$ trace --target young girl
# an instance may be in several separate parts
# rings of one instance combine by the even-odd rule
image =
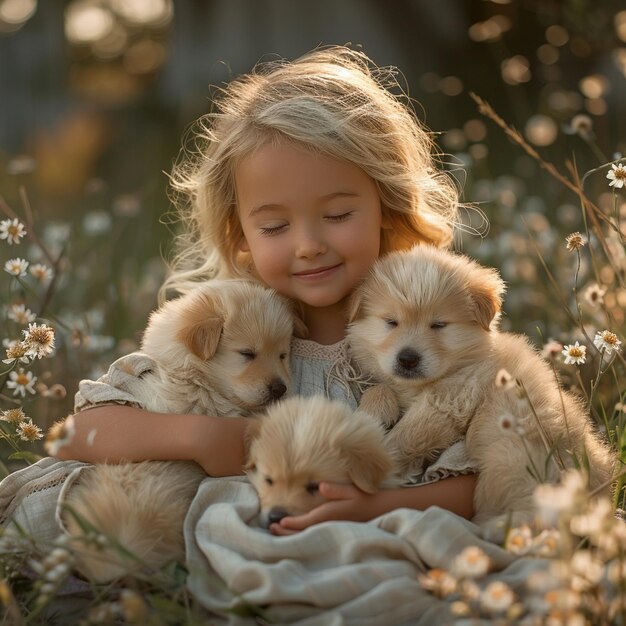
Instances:
[[[409,108],[387,88],[396,86],[392,73],[376,69],[365,55],[339,46],[315,51],[293,62],[272,62],[231,83],[218,98],[217,110],[203,120],[195,154],[178,165],[171,180],[183,205],[186,231],[180,242],[180,253],[162,290],[184,291],[211,277],[253,277],[297,303],[309,337],[293,339],[291,359],[295,393],[306,395],[322,393],[357,407],[362,385],[349,362],[345,340],[347,299],[380,255],[424,243],[446,246],[451,242],[458,198],[454,186],[445,174],[436,170],[431,154],[432,142]],[[132,391],[147,364],[135,354],[118,360],[100,381],[82,381],[76,399],[75,434],[70,444],[59,450],[59,458],[86,461],[195,460],[211,477],[241,474],[245,459],[244,436],[248,421],[243,418],[218,419],[214,416],[170,415],[145,412],[134,400]],[[474,476],[461,442],[446,452],[425,474],[420,487],[385,490],[371,496],[350,485],[323,483],[319,490],[329,501],[306,515],[284,519],[270,529],[276,534],[289,534],[325,520],[368,520],[395,508],[441,506],[469,518],[472,514]]]

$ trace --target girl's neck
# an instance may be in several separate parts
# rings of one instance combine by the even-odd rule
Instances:
[[[309,332],[307,339],[323,345],[331,345],[344,339],[346,332],[346,322],[345,303],[342,301],[332,306],[326,307],[310,307],[303,304],[303,318]]]

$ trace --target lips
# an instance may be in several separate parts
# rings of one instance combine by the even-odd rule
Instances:
[[[293,275],[297,277],[304,278],[309,278],[322,277],[330,274],[340,267],[341,263],[334,265],[321,267],[294,273]]]

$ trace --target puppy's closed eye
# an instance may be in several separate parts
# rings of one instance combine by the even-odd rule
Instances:
[[[320,483],[311,481],[312,482],[307,483],[306,487],[305,488],[306,490],[309,494],[314,495],[318,493],[319,491],[319,484]]]

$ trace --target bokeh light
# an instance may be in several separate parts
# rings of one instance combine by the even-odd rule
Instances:
[[[544,115],[533,115],[527,122],[525,128],[525,137],[533,144],[540,147],[544,147],[552,144],[555,140],[558,133],[558,129],[557,125],[553,119]]]
[[[507,84],[512,85],[529,82],[531,79],[530,65],[528,59],[522,55],[516,55],[502,61],[501,68],[502,78]]]

